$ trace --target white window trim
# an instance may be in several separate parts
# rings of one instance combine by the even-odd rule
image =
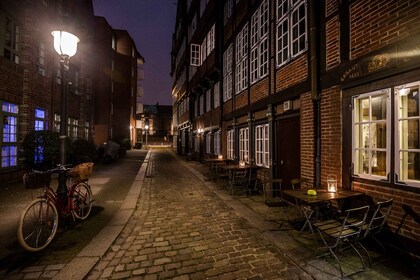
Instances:
[[[268,13],[268,4],[267,0],[266,0],[261,3],[259,7],[252,17],[250,25],[251,25],[251,47],[250,54],[251,58],[250,65],[250,81],[252,85],[257,82],[263,78],[268,75],[268,53],[269,49],[268,38],[268,28],[269,20],[267,16],[266,21],[262,22],[263,18],[262,15]],[[266,30],[261,29],[264,26],[266,26]]]
[[[199,66],[201,65],[200,48],[201,46],[197,44],[191,44],[190,49],[190,65],[193,66]]]
[[[232,98],[233,88],[233,75],[232,71],[233,67],[233,60],[232,62],[233,56],[233,46],[231,43],[228,48],[226,50],[223,55],[223,76],[224,74],[223,81],[223,102],[225,102],[231,99]]]
[[[235,89],[236,94],[238,94],[248,87],[248,24],[246,24],[239,33],[236,38],[236,64],[235,68],[236,70],[235,81],[235,85],[236,85]]]
[[[255,128],[255,149],[256,161],[256,165],[264,167],[269,167],[269,157],[270,159],[269,150],[269,144],[267,146],[267,142],[269,143],[268,128],[268,124],[263,124],[265,125],[257,125]],[[259,141],[261,145],[261,150],[259,150]]]
[[[394,146],[395,152],[395,176],[396,174],[395,181],[397,183],[404,183],[416,187],[420,187],[420,181],[409,179],[402,179],[401,172],[401,166],[400,161],[401,163],[400,152],[401,150],[413,152],[420,153],[420,149],[401,149],[400,146],[401,137],[400,136],[401,132],[400,131],[400,127],[399,123],[400,119],[407,120],[420,120],[420,116],[412,117],[408,117],[400,118],[399,114],[399,110],[401,106],[400,101],[399,94],[399,90],[403,88],[409,88],[414,86],[418,86],[419,90],[418,94],[420,94],[420,80],[416,82],[404,85],[399,85],[394,87],[394,98],[395,96],[394,108],[395,122],[394,120],[395,130],[395,148]]]
[[[234,129],[227,131],[227,159],[231,159],[234,160]]]
[[[277,7],[276,11],[277,15],[276,32],[276,66],[279,67],[285,64],[307,50],[308,48],[308,31],[307,27],[308,21],[308,15],[307,0],[295,0],[296,4],[288,0],[277,0]],[[297,39],[294,38],[293,27],[294,21],[293,23],[292,18],[293,13],[299,9],[301,5],[305,5],[305,16],[303,19],[305,22],[305,31],[303,35],[305,38],[305,47],[294,54],[293,47],[293,42]],[[279,27],[282,23],[287,25],[287,34],[281,34],[282,38],[286,35],[287,43],[287,47],[283,48],[279,50]],[[288,10],[282,12],[285,14],[279,15],[278,12],[278,7],[285,1],[289,2]],[[285,50],[287,53],[286,57],[283,61],[283,55],[282,55],[279,62],[279,53],[281,50],[282,54]]]
[[[385,150],[387,154],[386,157],[386,174],[389,174],[390,170],[391,146],[390,144],[391,142],[391,90],[389,89],[383,89],[385,90],[380,90],[359,95],[353,97],[353,103],[356,98],[363,98],[368,96],[371,97],[377,95],[381,95],[385,93],[388,95],[386,109],[387,107],[386,118],[386,124],[387,128],[386,141],[387,141]],[[353,166],[355,166],[356,156],[356,146],[355,127],[356,123],[355,118],[355,110],[358,109],[354,107],[352,113],[352,160]],[[388,176],[381,176],[370,174],[355,173],[354,169],[351,176],[373,180],[386,180]],[[361,123],[375,123],[370,121],[368,122],[358,122]],[[370,152],[371,148],[368,149]]]
[[[239,160],[242,161],[249,163],[249,128],[247,127],[245,128],[241,128],[239,131]]]

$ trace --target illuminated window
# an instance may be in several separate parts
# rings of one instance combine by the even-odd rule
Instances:
[[[227,158],[233,160],[234,158],[234,130],[231,130],[227,131]]]
[[[239,160],[242,161],[249,162],[249,128],[241,128],[239,131]]]
[[[267,167],[269,167],[269,133],[268,124],[264,124],[266,125],[259,125],[255,127],[255,146],[256,164],[260,166]]]
[[[353,123],[353,153],[354,175],[367,178],[378,179],[384,179],[389,172],[390,148],[390,134],[391,130],[390,121],[390,90],[386,89],[361,95],[354,98]]]
[[[6,102],[0,101],[1,107],[0,116],[2,120],[0,124],[2,135],[0,143],[1,147],[1,168],[5,168],[17,166],[17,158],[18,126],[18,105]]]
[[[36,110],[35,108],[35,129],[36,131],[45,130],[46,128],[46,115],[45,110],[37,108]]]
[[[396,130],[397,132],[396,143],[397,141],[395,156],[397,180],[410,184],[420,186],[420,132],[420,103],[419,99],[420,91],[420,81],[418,82],[402,86],[395,87],[395,91],[397,100],[396,104],[396,108],[398,115]]]

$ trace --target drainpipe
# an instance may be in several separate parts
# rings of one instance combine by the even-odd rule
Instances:
[[[311,97],[313,102],[314,108],[314,123],[315,157],[315,188],[319,188],[321,183],[321,107],[321,99],[319,87],[319,73],[318,69],[319,65],[318,60],[319,45],[318,26],[318,17],[319,11],[317,11],[318,6],[315,0],[311,0],[309,3],[309,22],[310,32],[309,36],[310,50],[311,88]]]

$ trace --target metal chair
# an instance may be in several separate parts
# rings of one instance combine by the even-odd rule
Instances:
[[[362,265],[362,272],[366,269],[362,256],[355,246],[360,246],[368,255],[367,251],[359,241],[364,227],[365,225],[369,209],[369,206],[363,206],[361,207],[349,209],[344,212],[344,216],[340,219],[332,219],[312,224],[317,230],[325,246],[321,247],[316,250],[316,256],[321,257],[327,255],[332,255],[338,263],[340,271],[341,277],[348,276],[360,271],[357,271],[347,275],[344,275],[338,253],[341,253],[348,248],[342,245],[349,245],[357,254]],[[319,255],[317,253],[322,250],[328,250],[327,254]]]
[[[230,179],[229,189],[228,189],[233,195],[234,193],[236,188],[246,193],[247,191],[247,170],[245,169],[236,169],[231,172],[230,171],[230,176],[229,181]]]
[[[372,215],[369,220],[369,223],[364,224],[362,227],[362,233],[360,236],[360,240],[370,237],[380,246],[383,252],[386,252],[385,248],[376,236],[381,232],[383,228],[390,213],[393,203],[393,199],[388,199],[390,200],[379,202],[377,203],[374,211]],[[370,267],[372,264],[371,259],[369,253],[368,256]],[[348,222],[353,223],[353,220]]]
[[[288,211],[287,207],[291,204],[283,199],[281,186],[282,182],[282,179],[275,179],[271,180],[267,178],[261,181],[263,191],[264,203],[268,208],[265,214],[265,218],[268,222],[275,221],[281,221],[279,228],[281,228],[284,222],[288,222],[289,220],[288,215]],[[273,208],[282,209],[282,216],[277,219],[270,220],[270,212]]]

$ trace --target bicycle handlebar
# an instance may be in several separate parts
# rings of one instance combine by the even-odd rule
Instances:
[[[69,170],[74,165],[70,164],[58,164],[57,167],[43,171],[37,170],[32,170],[32,172],[41,174],[46,173],[56,173],[65,172]]]

